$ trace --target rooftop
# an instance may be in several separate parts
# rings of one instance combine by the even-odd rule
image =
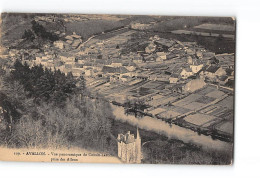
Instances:
[[[220,67],[219,66],[215,66],[211,65],[212,66],[208,66],[210,67],[205,70],[208,72],[215,73]]]

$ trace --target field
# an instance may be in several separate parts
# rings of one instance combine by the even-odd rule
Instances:
[[[146,100],[146,104],[150,106],[147,110],[147,113],[159,119],[172,119],[172,122],[194,130],[200,129],[204,131],[211,132],[213,128],[219,135],[232,135],[232,130],[227,132],[231,127],[233,123],[233,96],[226,92],[219,89],[215,86],[211,85],[207,85],[203,88],[196,91],[192,94],[190,94],[180,100],[178,96],[173,93],[167,93],[167,91],[158,89],[159,87],[164,86],[163,82],[140,80],[133,80],[128,83],[110,83],[103,79],[99,79],[89,83],[89,87],[93,90],[97,91],[106,96],[111,101],[115,101],[121,104],[125,102],[127,98],[141,98]],[[157,89],[160,93],[156,93]]]
[[[233,100],[234,100],[233,96],[228,93],[221,91],[216,88],[212,86],[208,85],[202,89],[172,104],[175,108],[175,106],[181,107],[181,109],[187,109],[181,111],[178,117],[183,116],[183,118],[179,119],[178,118],[173,122],[192,129],[196,131],[201,130],[206,132],[206,134],[211,133],[212,129],[218,137],[225,138],[222,140],[232,140],[233,130],[233,117],[234,119],[233,110]],[[174,112],[179,112],[173,108]]]
[[[190,115],[184,118],[185,121],[196,125],[199,126],[204,124],[210,122],[210,121],[215,119],[215,117],[213,116],[203,114],[195,113],[197,114]]]
[[[100,40],[105,40],[121,34],[130,30],[126,28],[120,28],[119,30],[115,30],[107,33],[101,34],[96,38]]]
[[[168,32],[174,30],[186,28],[188,29],[201,24],[204,23],[210,22],[211,23],[230,24],[232,24],[235,22],[230,18],[220,18],[216,17],[212,18],[206,17],[190,17],[186,16],[188,17],[178,17],[163,21],[157,24],[153,29],[154,30],[162,32]]]
[[[82,39],[86,39],[95,34],[96,34],[119,27],[123,25],[123,24],[118,21],[105,20],[101,20],[91,20],[84,22],[77,21],[71,22],[69,22],[65,24],[67,33],[72,34],[73,32],[77,32],[75,33],[78,34],[84,38]]]
[[[218,33],[204,32],[193,31],[185,30],[174,30],[176,31],[172,31],[172,33],[182,35],[182,34],[187,35],[194,35],[206,37],[211,37],[220,38],[222,36],[224,38],[226,38],[234,40],[235,36],[231,34],[222,34]]]
[[[204,23],[206,24],[202,24],[194,27],[196,29],[206,29],[210,30],[223,31],[229,31],[233,32],[235,31],[235,27],[231,25],[215,24],[210,24]]]
[[[233,135],[233,122],[231,121],[226,121],[222,123],[221,123],[216,126],[216,129],[220,131],[228,134]]]

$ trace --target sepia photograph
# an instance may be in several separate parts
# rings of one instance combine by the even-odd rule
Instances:
[[[0,23],[0,160],[9,161],[104,163],[137,164],[233,165],[234,143],[234,114],[236,39],[236,17],[200,16],[164,16],[138,15],[31,13],[2,13]]]

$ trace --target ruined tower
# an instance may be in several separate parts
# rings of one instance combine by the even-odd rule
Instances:
[[[142,157],[141,150],[141,140],[140,135],[138,129],[137,130],[136,140],[134,137],[134,134],[131,134],[129,130],[125,135],[121,134],[118,134],[118,139],[117,137],[118,143],[118,157],[121,158],[122,161],[126,163],[141,163],[141,155]]]

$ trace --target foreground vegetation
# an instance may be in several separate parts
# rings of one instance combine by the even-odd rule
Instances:
[[[55,148],[76,146],[86,148],[100,150],[109,150],[110,130],[111,125],[109,119],[112,115],[108,104],[99,98],[94,100],[88,97],[83,78],[77,80],[70,74],[66,75],[57,70],[53,72],[40,66],[29,68],[28,65],[16,61],[14,65],[14,70],[7,72],[1,68],[0,91],[1,120],[0,125],[0,145],[11,147],[46,148],[49,147]]]

